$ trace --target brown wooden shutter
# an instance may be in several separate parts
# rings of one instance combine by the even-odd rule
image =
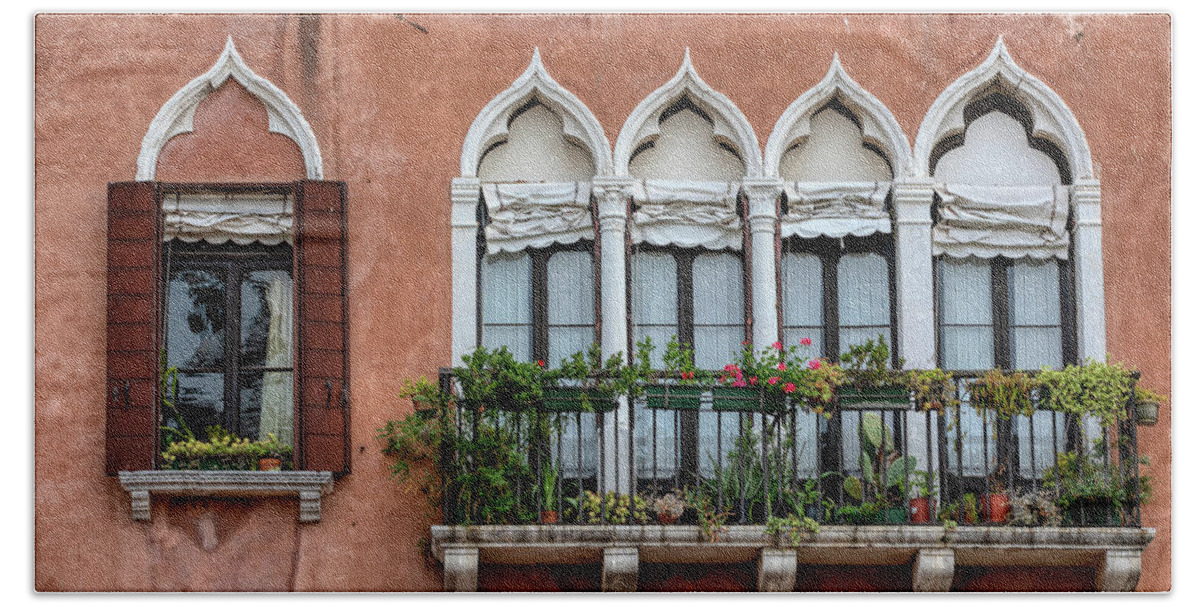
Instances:
[[[160,256],[162,241],[159,205],[154,182],[109,183],[108,193],[107,282],[106,472],[111,475],[123,470],[154,470],[157,444],[157,410],[159,387],[161,309]]]
[[[307,470],[331,471],[341,474],[350,472],[349,439],[349,399],[347,345],[347,316],[345,183],[330,181],[304,181],[298,183],[295,210],[296,249],[295,256],[297,340],[296,363],[299,404],[300,467]]]

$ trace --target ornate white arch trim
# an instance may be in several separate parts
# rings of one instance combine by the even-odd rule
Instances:
[[[494,145],[507,139],[511,112],[535,96],[562,119],[564,136],[590,152],[598,175],[610,175],[612,166],[611,149],[602,127],[588,107],[573,94],[550,77],[542,63],[539,50],[535,47],[531,62],[524,72],[504,91],[491,100],[476,117],[465,138],[460,164],[460,176],[465,177],[476,177],[479,163],[484,153]]]
[[[836,98],[853,111],[861,123],[864,140],[878,147],[887,154],[895,179],[907,176],[910,170],[912,157],[910,144],[900,125],[888,108],[874,96],[864,89],[845,72],[835,52],[829,71],[819,83],[796,99],[779,118],[767,142],[764,157],[764,171],[767,176],[778,177],[780,162],[785,152],[799,140],[808,136],[811,129],[810,118],[830,101]]]
[[[991,54],[981,65],[959,78],[942,92],[929,109],[921,125],[915,142],[913,170],[916,176],[930,176],[930,155],[935,146],[946,137],[961,133],[965,130],[963,111],[976,95],[999,80],[1006,93],[1015,97],[1027,107],[1033,119],[1033,136],[1047,139],[1060,148],[1067,157],[1072,171],[1072,178],[1075,182],[1093,177],[1092,161],[1086,138],[1075,116],[1059,96],[1047,85],[1018,66],[1009,54],[1000,36]]]
[[[251,70],[238,53],[230,36],[220,57],[209,71],[193,80],[178,91],[161,107],[144,137],[138,160],[137,180],[153,180],[159,155],[163,147],[174,136],[192,131],[195,110],[202,101],[231,77],[265,105],[269,119],[269,131],[287,136],[297,144],[303,156],[308,179],[318,180],[323,179],[322,159],[315,135],[299,109],[283,91]]]
[[[628,177],[629,163],[635,150],[642,144],[658,135],[659,131],[658,115],[685,94],[707,111],[714,120],[714,136],[734,147],[741,156],[746,166],[746,176],[757,177],[762,175],[762,157],[757,138],[752,127],[740,109],[724,95],[715,90],[702,80],[693,67],[690,57],[690,50],[686,49],[683,63],[673,78],[642,100],[627,119],[617,139],[614,154],[615,171],[618,177]]]

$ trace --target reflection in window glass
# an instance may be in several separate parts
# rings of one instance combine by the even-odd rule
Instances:
[[[663,351],[671,336],[679,334],[677,301],[678,293],[677,271],[675,259],[671,254],[660,252],[638,252],[633,257],[632,288],[632,306],[633,334],[635,343],[649,336],[656,347],[651,356],[652,364],[657,368],[661,367]]]
[[[696,256],[693,265],[693,310],[696,366],[702,369],[718,370],[734,359],[741,350],[745,335],[744,290],[741,259],[736,255],[728,253],[706,253]]]
[[[595,340],[595,315],[592,253],[585,251],[561,251],[550,256],[547,264],[548,364],[556,364],[563,359],[576,352],[586,352]]]
[[[883,335],[885,341],[891,346],[890,311],[890,293],[887,263],[882,255],[875,253],[849,253],[841,255],[838,263],[839,350],[844,353],[851,345],[860,344]]]
[[[798,355],[805,358],[817,358],[823,353],[824,327],[823,298],[823,281],[821,261],[817,255],[810,253],[797,253],[789,252],[782,255],[782,273],[783,343],[788,346],[797,346]],[[799,345],[802,338],[808,338],[812,343],[807,346]]]
[[[530,255],[526,253],[498,253],[487,257],[483,270],[482,291],[483,325],[482,345],[493,350],[505,345],[517,360],[532,360],[532,268]]]

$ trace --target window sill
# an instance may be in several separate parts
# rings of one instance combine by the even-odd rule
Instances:
[[[767,535],[762,526],[727,526],[716,542],[708,542],[698,526],[531,525],[523,526],[432,526],[432,551],[443,564],[446,591],[475,590],[479,562],[517,564],[602,562],[604,590],[635,590],[639,562],[727,563],[757,561],[759,591],[792,591],[799,564],[846,565],[912,564],[913,591],[949,591],[956,566],[1086,566],[1096,568],[1095,589],[1102,591],[1133,591],[1140,576],[1142,551],[1155,536],[1154,528],[1110,528],[962,526],[951,532],[938,525],[822,526],[820,532],[804,535],[794,547],[787,535]]]
[[[253,497],[296,496],[299,500],[299,522],[304,523],[320,522],[321,513],[320,508],[321,497],[333,491],[333,473],[326,471],[243,471],[151,470],[147,471],[120,471],[119,478],[122,488],[130,493],[132,520],[149,521],[151,517],[151,494],[204,497]]]

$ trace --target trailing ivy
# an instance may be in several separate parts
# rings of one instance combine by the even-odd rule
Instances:
[[[1105,427],[1127,417],[1127,407],[1133,388],[1131,372],[1120,363],[1103,363],[1089,359],[1083,366],[1067,365],[1061,370],[1043,369],[1036,378],[1041,387],[1040,396],[1044,406],[1053,410],[1082,416],[1089,415],[1098,417]]]

